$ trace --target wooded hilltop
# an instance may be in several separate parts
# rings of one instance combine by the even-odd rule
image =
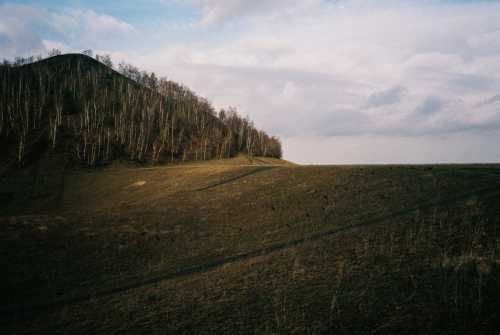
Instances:
[[[218,111],[205,99],[198,96],[188,88],[177,83],[140,70],[132,65],[121,63],[115,68],[109,56],[93,56],[89,50],[81,54],[61,54],[54,50],[47,59],[18,58],[13,62],[4,61],[0,68],[0,154],[3,160],[22,164],[29,155],[46,149],[69,154],[72,160],[88,166],[105,164],[116,159],[125,159],[147,163],[160,163],[230,158],[242,152],[250,156],[282,157],[281,140],[257,129],[248,118],[240,116],[234,108]]]

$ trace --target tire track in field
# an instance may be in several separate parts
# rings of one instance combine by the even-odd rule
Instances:
[[[221,181],[215,182],[203,187],[193,190],[194,191],[203,191],[217,187],[222,185],[227,184],[246,177],[249,176],[262,172],[269,170],[274,168],[274,166],[265,166],[263,167],[258,167],[247,172],[239,174],[235,176],[227,178]]]
[[[490,186],[491,187],[482,188],[460,194],[456,196],[438,200],[423,202],[412,207],[404,209],[370,220],[355,224],[348,225],[319,232],[297,239],[272,245],[267,247],[244,253],[227,257],[223,257],[215,259],[209,262],[188,267],[174,272],[156,275],[146,279],[127,283],[116,287],[47,303],[28,305],[9,306],[9,307],[4,306],[0,308],[0,316],[11,316],[31,314],[41,311],[60,308],[68,305],[80,303],[94,299],[106,297],[166,281],[208,272],[224,266],[264,256],[268,256],[274,253],[284,251],[293,247],[336,235],[340,233],[370,226],[381,224],[391,219],[399,217],[421,210],[453,203],[458,201],[465,200],[474,195],[479,196],[492,195],[500,193],[500,185]]]

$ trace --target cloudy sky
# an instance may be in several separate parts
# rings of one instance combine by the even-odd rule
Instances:
[[[68,53],[92,48],[96,53],[109,53],[116,62],[123,60],[187,85],[218,107],[234,106],[254,120],[257,126],[282,138],[286,159],[302,163],[365,163],[500,162],[500,1],[448,0],[172,0],[114,1],[90,0],[0,1],[0,58],[11,58],[22,55],[43,54],[54,46]]]

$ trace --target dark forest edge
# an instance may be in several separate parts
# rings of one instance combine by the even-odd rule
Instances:
[[[141,71],[133,65],[122,63],[115,67],[109,55],[93,57],[91,50],[87,50],[80,54],[62,54],[57,50],[52,50],[46,58],[39,57],[17,58],[12,62],[4,61],[0,67],[0,154],[5,164],[24,164],[41,152],[64,153],[75,162],[88,166],[102,165],[117,159],[125,159],[149,164],[229,158],[241,153],[251,156],[282,158],[281,140],[256,128],[248,118],[240,116],[235,108],[216,110],[206,99],[198,96],[187,87],[152,73]]]

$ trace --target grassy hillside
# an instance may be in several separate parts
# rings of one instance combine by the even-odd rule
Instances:
[[[266,158],[249,159],[241,156],[234,159],[156,168],[131,168],[118,165],[99,170],[77,170],[67,173],[48,198],[43,196],[23,208],[12,206],[7,216],[0,217],[0,257],[2,268],[7,270],[1,281],[0,329],[5,333],[173,333],[342,334],[495,333],[499,330],[500,292],[499,252],[500,248],[500,166],[404,166],[308,167]]]

